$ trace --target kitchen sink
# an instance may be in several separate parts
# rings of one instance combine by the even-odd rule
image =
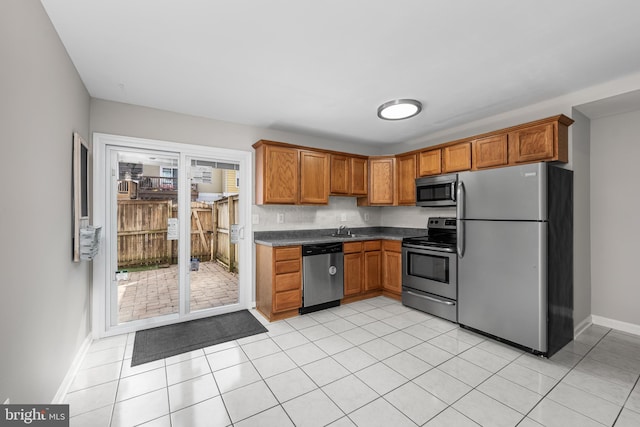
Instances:
[[[365,235],[359,234],[341,234],[333,233],[329,235],[331,236],[329,237],[349,238],[362,237]]]

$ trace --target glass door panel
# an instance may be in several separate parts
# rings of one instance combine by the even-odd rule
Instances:
[[[179,155],[145,150],[113,149],[112,157],[116,191],[112,200],[114,217],[112,221],[117,234],[112,261],[114,276],[111,295],[111,324],[116,325],[178,314],[180,310],[180,275],[178,197],[180,190],[178,179]]]
[[[239,189],[239,165],[235,163],[222,162],[199,158],[190,158],[188,162],[190,166],[190,189],[191,194],[190,213],[190,252],[189,287],[189,311],[192,312],[226,306],[239,303],[238,246],[235,239],[237,234],[233,232],[239,223],[238,213]]]

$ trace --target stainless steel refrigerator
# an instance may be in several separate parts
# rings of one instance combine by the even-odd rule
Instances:
[[[518,346],[534,353],[549,356],[573,339],[573,176],[571,171],[543,163],[459,173],[457,186],[458,280],[458,318],[461,325]]]

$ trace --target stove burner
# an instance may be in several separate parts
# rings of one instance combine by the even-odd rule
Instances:
[[[430,218],[428,221],[429,227],[426,236],[411,237],[403,239],[403,246],[410,246],[449,252],[454,252],[456,249],[456,235],[455,218]]]

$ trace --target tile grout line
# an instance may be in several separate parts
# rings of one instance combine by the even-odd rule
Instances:
[[[226,403],[223,398],[221,389],[215,376],[213,367],[206,353],[203,348],[204,357],[206,361],[210,371],[210,373],[213,379],[217,389],[219,393],[220,399],[223,404],[229,420],[232,427],[234,423],[232,419],[228,408]],[[237,340],[233,340],[238,344],[238,348],[246,355],[241,347],[237,342]],[[194,406],[203,402],[197,402],[192,405],[186,406],[189,407]],[[213,398],[209,398],[211,399],[215,398],[215,395]],[[204,401],[209,400],[208,398]]]
[[[562,376],[551,388],[548,392],[544,394],[542,398],[537,403],[525,416],[527,419],[531,413],[535,408],[539,406],[542,401],[547,398],[550,393],[562,382],[562,380],[568,376],[582,360],[584,360],[589,353],[598,345],[611,330],[610,328],[589,350],[588,352],[581,356],[579,354],[575,354],[580,357],[579,361],[569,369],[569,371]],[[581,415],[597,423],[601,424],[600,422],[594,419],[589,416],[578,411],[554,400],[550,399],[555,403]],[[575,337],[574,339],[571,341],[575,341]]]

